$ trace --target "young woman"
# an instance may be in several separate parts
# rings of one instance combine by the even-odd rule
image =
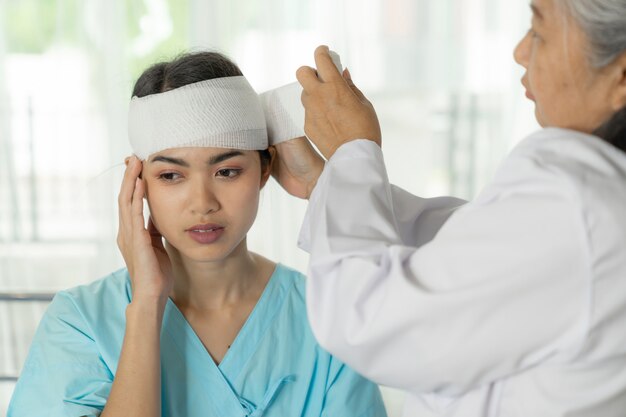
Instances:
[[[137,156],[129,158],[119,197],[120,220],[118,242],[127,267],[87,286],[82,286],[58,293],[42,319],[9,408],[8,417],[37,416],[64,417],[95,416],[171,417],[334,416],[386,416],[378,388],[318,347],[307,324],[304,300],[304,277],[295,271],[247,250],[246,235],[255,220],[260,192],[269,177],[273,150],[268,150],[263,114],[256,95],[233,62],[214,52],[184,55],[171,62],[157,64],[145,71],[135,85],[129,118],[131,142]],[[143,198],[151,211],[147,229],[144,225]]]
[[[407,390],[406,416],[512,417],[539,416],[613,417],[626,415],[626,158],[626,2],[622,0],[532,0],[532,26],[515,51],[515,60],[527,70],[522,80],[528,98],[535,102],[537,120],[545,128],[522,141],[502,164],[493,181],[471,203],[452,198],[422,199],[389,184],[380,147],[381,133],[373,108],[351,81],[348,72],[342,78],[330,61],[325,46],[316,50],[317,73],[305,66],[298,71],[307,117],[305,131],[328,160],[318,180],[318,166],[305,167],[315,156],[293,141],[276,146],[281,161],[277,176],[291,193],[311,198],[301,237],[301,245],[311,252],[307,287],[309,319],[321,344],[360,372],[378,382]]]

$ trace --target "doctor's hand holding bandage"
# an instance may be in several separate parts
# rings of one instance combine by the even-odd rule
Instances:
[[[381,129],[374,108],[360,90],[354,84],[347,68],[341,74],[331,57],[327,46],[319,46],[314,53],[317,70],[304,66],[297,71],[296,76],[303,87],[302,102],[306,109],[305,116],[305,131],[308,137],[316,146],[325,158],[329,159],[342,144],[357,139],[368,139],[381,146]],[[279,157],[275,163],[273,175],[286,191],[297,197],[308,199],[323,168],[323,160],[310,144],[306,137],[296,139],[275,144]]]
[[[301,138],[289,147],[277,146],[280,163],[307,185],[309,202],[298,245],[310,253],[307,304],[310,325],[322,346],[373,381],[406,391],[405,416],[490,417],[546,416],[623,417],[626,406],[626,257],[626,5],[623,0],[534,0],[532,26],[515,49],[515,59],[526,71],[522,81],[528,98],[534,102],[536,118],[543,129],[522,140],[504,160],[494,178],[472,202],[451,197],[421,198],[390,184],[380,146],[380,132],[372,106],[352,84],[346,72],[342,78],[332,65],[325,46],[315,51],[317,70],[301,68],[296,75],[304,88],[302,99],[306,112],[305,132],[327,160],[319,178],[313,163],[308,174],[302,161],[316,161],[311,149]],[[301,161],[297,169],[289,170],[292,161]]]
[[[355,86],[347,69],[341,75],[332,60],[327,46],[319,46],[315,52],[315,59],[317,70],[309,67],[302,67],[297,71],[296,76],[303,87],[302,102],[306,110],[305,115],[305,131],[307,135],[316,145],[325,158],[329,159],[342,144],[356,139],[368,139],[381,146],[381,133],[379,123],[374,108],[360,90]]]

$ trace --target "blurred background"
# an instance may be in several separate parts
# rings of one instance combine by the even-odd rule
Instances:
[[[295,69],[304,64],[313,65],[313,49],[325,43],[338,52],[357,84],[376,106],[383,131],[383,147],[391,181],[422,196],[451,194],[470,199],[486,183],[507,151],[536,127],[531,104],[524,99],[519,80],[524,72],[512,60],[512,50],[527,28],[530,17],[527,0],[123,0],[0,0],[0,416],[4,414],[38,322],[53,292],[97,279],[124,265],[115,245],[117,218],[116,198],[123,170],[123,158],[130,153],[126,130],[127,109],[133,82],[148,65],[190,50],[219,50],[235,60],[258,92],[295,81]],[[250,248],[305,272],[308,257],[295,244],[306,205],[285,195],[273,182],[264,190],[259,215],[249,237]],[[404,397],[400,392],[382,387],[391,417],[399,416]]]

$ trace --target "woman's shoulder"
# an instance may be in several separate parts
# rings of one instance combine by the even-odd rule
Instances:
[[[122,268],[90,283],[73,287],[58,292],[55,296],[47,311],[46,315],[53,315],[61,311],[67,311],[68,307],[79,312],[86,319],[91,319],[96,320],[104,310],[113,314],[117,311],[123,313],[127,304],[130,302],[131,294],[131,290],[129,276],[126,268]]]
[[[89,302],[99,299],[106,298],[110,300],[117,298],[127,298],[127,301],[130,301],[130,282],[128,272],[126,268],[122,268],[87,284],[80,285],[58,292],[61,294],[78,300],[82,300]]]
[[[276,266],[274,274],[276,278],[284,288],[300,297],[304,303],[306,284],[306,279],[304,274],[295,269],[278,262]]]
[[[270,282],[266,288],[264,296],[265,300],[271,300],[271,306],[263,310],[266,314],[275,314],[276,319],[275,324],[277,329],[281,329],[290,328],[292,331],[305,332],[300,334],[300,338],[307,339],[312,337],[308,323],[305,292],[306,288],[305,278],[303,274],[296,270],[283,264],[277,263]],[[265,307],[269,304],[265,302]]]
[[[79,358],[83,355],[95,354],[109,358],[109,365],[114,362],[121,346],[125,325],[125,310],[129,301],[130,289],[127,272],[124,268],[91,283],[59,291],[48,306],[43,316],[33,339],[30,356],[34,358],[41,354],[57,356],[67,359],[68,351]],[[26,367],[37,367],[39,362],[28,359]],[[64,344],[71,344],[73,350],[69,350]]]

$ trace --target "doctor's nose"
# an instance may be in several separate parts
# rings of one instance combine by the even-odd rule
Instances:
[[[193,214],[197,214],[204,215],[212,213],[220,209],[220,205],[218,199],[210,185],[205,182],[199,181],[192,185],[192,191],[190,197],[190,209]]]
[[[528,68],[528,64],[532,39],[532,32],[528,31],[525,35],[519,42],[514,50],[514,54],[513,54],[515,62],[525,68]]]

